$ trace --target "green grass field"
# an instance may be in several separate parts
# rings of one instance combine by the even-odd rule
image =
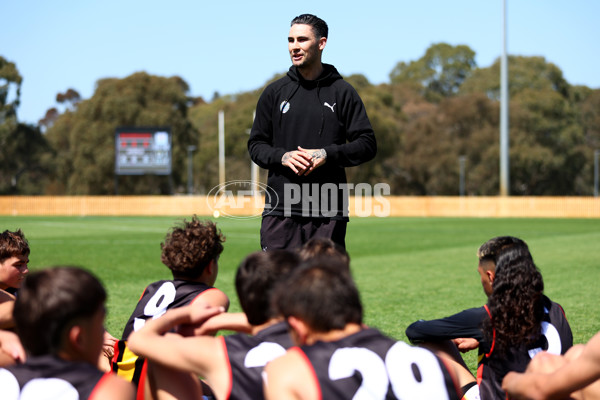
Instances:
[[[398,339],[406,340],[404,331],[407,325],[416,320],[442,317],[470,307],[481,306],[485,300],[476,269],[476,251],[479,245],[493,236],[512,235],[524,239],[529,245],[535,260],[544,277],[547,295],[564,306],[577,343],[583,343],[600,330],[600,321],[596,310],[600,277],[600,220],[590,219],[376,218],[353,218],[348,227],[347,242],[353,274],[360,289],[365,309],[365,322]],[[119,338],[124,325],[146,285],[154,280],[170,278],[170,272],[160,261],[160,244],[169,228],[183,219],[172,217],[0,217],[0,229],[23,229],[31,247],[30,266],[32,270],[54,265],[79,265],[91,270],[104,282],[109,294],[106,328]],[[239,220],[220,218],[216,222],[227,238],[220,262],[220,273],[216,285],[232,298],[232,311],[240,311],[233,284],[234,275],[238,264],[245,255],[259,249],[259,219]]]

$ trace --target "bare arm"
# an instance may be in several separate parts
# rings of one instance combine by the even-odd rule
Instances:
[[[184,372],[161,366],[159,363],[147,362],[147,378],[145,384],[145,391],[144,398],[155,400],[198,400],[203,398],[203,392],[201,383],[197,376],[191,373]]]
[[[4,366],[13,364],[16,362],[24,362],[26,358],[25,350],[22,346],[20,341],[17,335],[13,332],[0,330],[0,366]]]
[[[572,393],[585,387],[600,378],[600,333],[598,333],[589,340],[580,356],[564,364],[552,373],[536,373],[532,372],[518,373],[512,372],[506,375],[503,381],[503,389],[508,392],[512,399],[559,399],[566,398]]]
[[[117,341],[118,340],[107,331],[105,330],[104,334],[104,338],[103,349],[99,357],[98,364],[98,368],[102,371],[107,372],[111,372],[111,360],[114,354],[114,346]]]
[[[15,297],[9,293],[4,291],[0,289],[0,329],[9,329],[14,328],[13,312]]]
[[[266,400],[305,400],[319,398],[318,393],[318,389],[313,378],[311,371],[302,357],[296,350],[288,351],[286,354],[273,360],[266,365],[263,376],[264,378],[263,382],[265,397]]]
[[[222,291],[216,288],[210,288],[212,289],[206,290],[196,297],[192,303],[195,303],[199,301],[204,303],[209,306],[214,307],[222,307],[226,311],[228,310],[230,303],[228,296]]]
[[[200,327],[195,330],[195,335],[212,335],[221,330],[229,330],[249,334],[252,332],[252,328],[247,319],[246,315],[243,313],[223,313],[214,316],[203,323]]]
[[[93,398],[96,400],[135,400],[135,390],[133,384],[114,374],[106,374],[100,384],[94,392]]]
[[[186,324],[190,325],[199,324],[214,315],[223,312],[222,308],[211,307],[207,308],[198,302],[193,305],[172,309],[159,318],[147,321],[143,328],[131,334],[127,343],[131,351],[150,360],[175,369],[193,372],[199,375],[207,376],[207,366],[212,359],[217,357],[213,354],[219,350],[219,339],[211,337],[186,337],[176,334],[168,334],[170,330],[179,325]],[[190,351],[193,347],[194,351]]]

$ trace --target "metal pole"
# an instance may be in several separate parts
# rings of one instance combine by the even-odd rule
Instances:
[[[218,143],[219,149],[218,153],[219,157],[219,184],[222,185],[225,183],[225,142],[224,119],[224,111],[220,110],[218,113]]]
[[[188,194],[193,194],[193,160],[192,153],[196,150],[196,146],[190,145],[187,147],[188,155],[188,173],[187,178]]]
[[[501,60],[501,89],[500,134],[500,196],[509,196],[510,181],[509,172],[509,129],[508,92],[508,77],[507,54],[507,19],[506,0],[503,0],[503,48]]]
[[[465,172],[466,156],[459,156],[459,169],[460,173],[459,186],[459,194],[461,197],[464,196],[465,192]]]
[[[599,191],[600,171],[600,163],[599,159],[600,155],[600,150],[595,150],[594,155],[594,196],[597,197],[599,196]]]

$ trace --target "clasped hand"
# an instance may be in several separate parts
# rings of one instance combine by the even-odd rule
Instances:
[[[307,175],[315,169],[325,164],[327,155],[324,149],[305,149],[299,146],[298,145],[298,150],[286,152],[282,158],[282,165],[289,167],[295,173],[300,176]]]

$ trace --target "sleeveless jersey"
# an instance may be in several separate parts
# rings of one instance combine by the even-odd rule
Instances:
[[[141,328],[147,320],[157,318],[164,314],[168,309],[180,307],[190,304],[200,293],[213,288],[203,283],[194,282],[178,279],[173,280],[163,280],[152,283],[145,289],[136,307],[125,326],[122,338],[114,344],[114,355],[112,361],[112,370],[125,379],[131,381],[143,390],[142,382],[145,375],[145,359],[137,356],[128,349],[126,340],[132,332]]]
[[[51,355],[29,357],[25,363],[11,366],[0,370],[0,387],[2,391],[2,399],[7,400],[64,400],[79,399],[83,400],[92,398],[95,388],[102,384],[103,378],[106,374],[89,364],[81,362],[70,362]]]
[[[187,305],[193,301],[199,294],[213,287],[201,283],[188,281],[179,279],[173,280],[163,280],[152,283],[145,289],[136,307],[125,326],[122,338],[122,340],[127,340],[128,336],[134,331],[142,327],[147,319],[154,319],[159,317],[165,313],[168,309],[180,307]]]
[[[440,359],[427,349],[411,346],[406,343],[394,340],[384,335],[376,329],[370,328],[361,331],[334,342],[318,342],[309,346],[294,347],[291,351],[300,351],[313,371],[321,394],[319,398],[326,399],[399,399],[408,400],[437,399],[460,399],[456,384]]]
[[[508,398],[501,386],[503,378],[509,371],[524,372],[533,356],[542,350],[554,354],[564,354],[573,344],[572,332],[565,315],[563,308],[558,304],[553,302],[544,295],[544,316],[542,324],[542,335],[535,344],[530,346],[510,349],[508,355],[500,356],[494,353],[494,340],[490,343],[481,343],[479,349],[479,355],[477,375],[477,382],[480,388],[481,400],[500,399]],[[489,309],[485,306],[488,313]]]
[[[227,398],[232,400],[239,399],[260,400],[264,399],[262,373],[264,366],[271,360],[284,354],[293,345],[288,330],[287,324],[280,322],[261,331],[256,336],[250,336],[243,334],[238,334],[222,337],[223,342],[230,367],[231,392]]]

